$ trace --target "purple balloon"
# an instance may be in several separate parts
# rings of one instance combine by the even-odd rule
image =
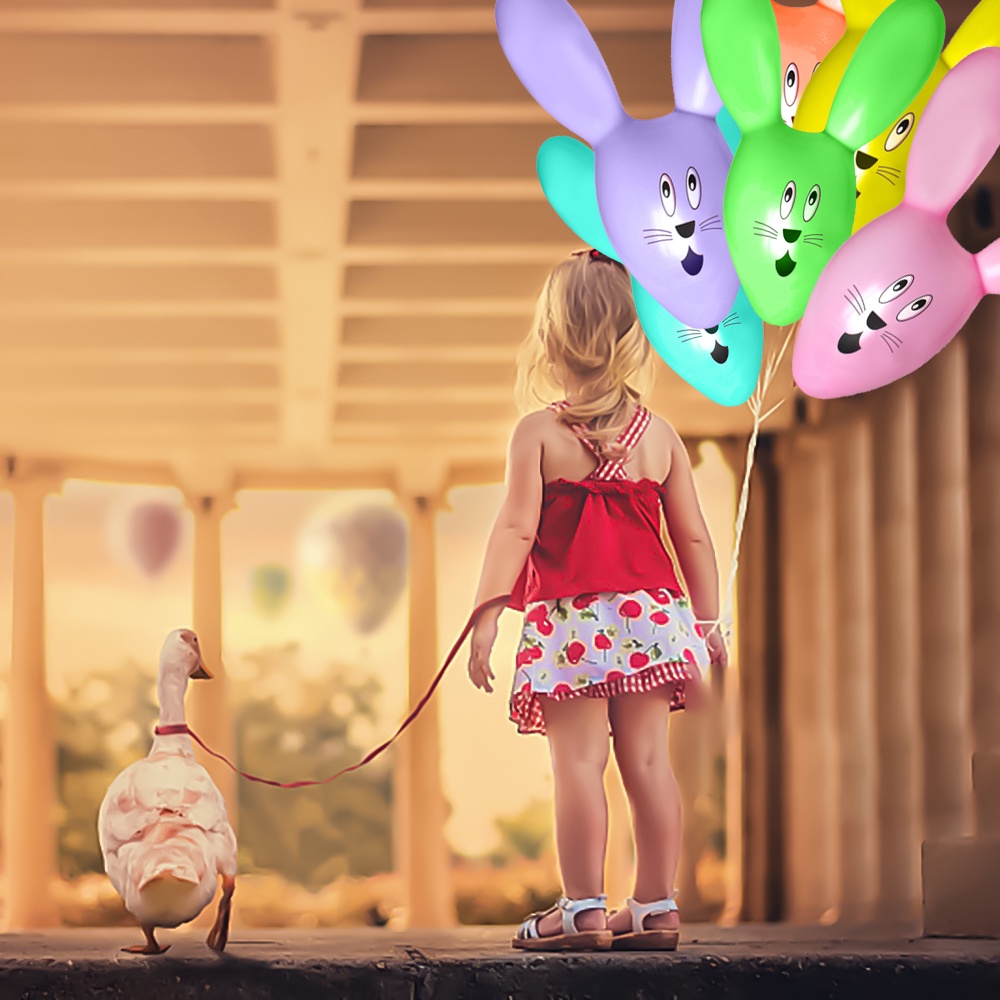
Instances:
[[[176,550],[180,535],[180,518],[176,509],[166,503],[150,502],[136,506],[131,512],[128,523],[128,547],[131,555],[141,570],[150,576],[155,576],[166,567]]]
[[[675,0],[671,52],[675,111],[658,119],[640,120],[630,117],[622,106],[609,71],[589,31],[566,0],[496,0],[496,20],[501,46],[520,81],[545,110],[594,148],[597,198],[604,226],[618,256],[638,282],[670,313],[691,327],[705,328],[718,324],[730,311],[740,286],[722,228],[723,196],[733,156],[714,118],[723,106],[708,72],[700,30],[702,0]]]

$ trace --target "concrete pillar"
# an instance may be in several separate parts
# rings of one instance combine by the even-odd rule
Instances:
[[[60,920],[52,890],[57,858],[55,829],[56,763],[51,707],[46,683],[44,559],[44,504],[46,496],[60,487],[54,478],[24,476],[9,482],[14,501],[13,600],[11,661],[4,755],[4,854],[6,881],[4,927],[11,932],[58,926]]]
[[[921,697],[924,740],[925,833],[929,840],[968,835],[973,829],[971,766],[971,550],[969,497],[968,410],[966,345],[958,338],[919,372],[918,395],[920,570]]]
[[[440,701],[433,698],[399,743],[397,792],[402,792],[396,803],[401,813],[396,828],[402,840],[397,853],[404,880],[408,927],[437,928],[453,926],[456,921],[454,892],[451,878],[450,849],[444,833],[447,814],[441,776]],[[408,516],[410,545],[409,582],[408,703],[411,707],[428,688],[440,665],[437,622],[437,579],[435,541],[435,517],[443,502],[441,494],[411,493],[399,497]]]
[[[222,588],[221,525],[224,517],[234,506],[233,496],[222,495],[192,497],[189,502],[194,518],[193,627],[198,637],[207,666],[213,674],[213,680],[193,683],[189,686],[186,705],[188,724],[206,744],[230,759],[235,760],[235,729],[229,697],[228,682],[222,656]],[[222,763],[196,748],[196,754],[224,796],[231,824],[237,832],[238,810],[237,776]]]
[[[797,923],[832,922],[837,918],[840,880],[839,787],[835,706],[836,629],[835,624],[834,480],[828,443],[820,434],[800,432],[782,441],[781,467],[782,573],[782,716],[785,822],[785,885],[786,919]]]
[[[970,477],[972,536],[975,542],[972,552],[973,670],[972,722],[976,754],[1000,754],[1000,301],[991,296],[984,300],[973,315],[969,325]]]
[[[761,444],[751,480],[750,497],[744,531],[738,581],[741,614],[739,656],[741,675],[741,707],[743,738],[743,900],[742,919],[758,923],[780,917],[780,903],[775,883],[780,880],[780,857],[774,858],[774,841],[780,834],[780,769],[775,751],[780,751],[775,735],[779,717],[774,708],[774,676],[777,665],[775,637],[769,627],[774,616],[777,581],[771,553],[769,526],[776,501],[770,458],[764,458]]]
[[[855,922],[873,919],[878,888],[877,772],[875,705],[875,574],[872,427],[862,411],[847,403],[838,406],[838,423],[832,431],[834,473],[836,608],[836,659],[835,680],[840,778],[840,919]]]
[[[923,837],[923,743],[921,735],[919,540],[917,500],[917,467],[918,455],[916,383],[906,378],[881,389],[870,397],[874,450],[875,559],[876,584],[873,603],[876,619],[876,696],[878,763],[879,897],[877,915],[884,920],[912,920],[918,915],[920,904],[920,847]]]
[[[621,908],[626,898],[631,895],[634,882],[634,848],[629,805],[617,766],[612,760],[605,772],[604,781],[609,813],[609,832],[605,866],[605,891],[608,896],[609,908]]]

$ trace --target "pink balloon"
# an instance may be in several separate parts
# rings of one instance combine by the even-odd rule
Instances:
[[[149,502],[137,506],[130,512],[128,524],[128,545],[130,554],[141,570],[150,576],[155,576],[165,568],[176,551],[180,534],[180,518],[176,509],[168,504],[156,502]]]
[[[953,339],[985,294],[1000,294],[1000,240],[975,256],[959,245],[946,226],[948,213],[977,178],[1000,145],[1000,48],[986,48],[967,57],[946,75],[932,97],[912,141],[904,202],[859,230],[834,255],[816,284],[802,320],[793,356],[793,379],[804,392],[818,398],[837,398],[882,387],[920,368]]]

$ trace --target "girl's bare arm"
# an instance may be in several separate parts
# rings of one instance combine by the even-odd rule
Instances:
[[[689,458],[683,443],[674,435],[671,470],[664,484],[664,511],[669,533],[687,586],[695,615],[700,621],[715,621],[719,613],[719,579],[715,551],[698,500]]]
[[[506,478],[506,495],[488,542],[480,581],[475,602],[477,606],[484,601],[510,593],[522,570],[533,545],[539,522],[543,491],[541,466],[542,454],[542,415],[533,415],[521,420],[515,428],[509,448]],[[503,608],[490,609],[498,618]]]

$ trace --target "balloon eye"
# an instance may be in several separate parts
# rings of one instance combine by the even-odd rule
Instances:
[[[667,215],[672,217],[676,209],[676,195],[673,184],[668,174],[662,174],[660,181],[660,192],[661,202]]]
[[[799,73],[796,63],[790,63],[786,70],[784,78],[784,98],[785,104],[791,107],[797,99],[799,87]]]
[[[904,322],[915,317],[923,312],[928,308],[932,301],[932,295],[925,295],[916,299],[903,308],[897,315],[897,321]]]
[[[796,198],[796,186],[794,181],[790,181],[787,185],[782,195],[779,212],[782,218],[787,219],[790,214]]]
[[[686,178],[687,198],[692,209],[696,210],[700,204],[702,196],[702,191],[699,174],[694,167],[689,167]]]
[[[915,120],[915,115],[911,112],[901,118],[891,130],[885,142],[885,150],[888,152],[893,150],[900,146],[912,130]]]
[[[913,275],[904,275],[883,291],[879,298],[880,303],[887,303],[897,298],[905,292],[912,284],[914,280]]]
[[[819,185],[814,185],[807,194],[803,210],[803,218],[805,222],[809,222],[815,216],[819,206],[821,197],[821,189]]]

